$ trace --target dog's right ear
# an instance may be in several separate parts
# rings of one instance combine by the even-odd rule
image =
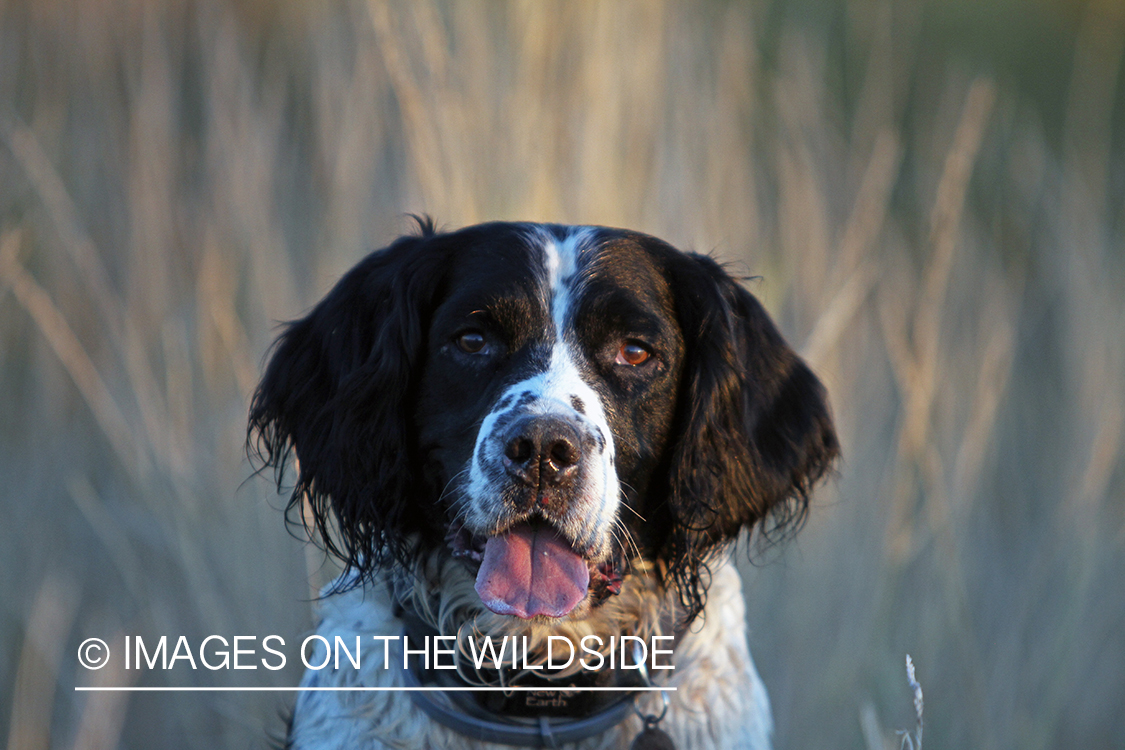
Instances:
[[[341,579],[359,584],[385,562],[406,560],[408,537],[428,534],[433,516],[418,493],[421,486],[411,421],[426,329],[440,283],[446,255],[425,226],[423,237],[403,237],[384,250],[376,251],[350,270],[308,315],[287,325],[275,344],[250,408],[247,451],[262,471],[272,467],[280,490],[288,465],[297,471],[286,515],[288,521],[310,527],[328,552],[339,558],[347,569]]]

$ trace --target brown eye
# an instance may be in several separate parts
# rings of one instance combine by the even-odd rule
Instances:
[[[632,366],[637,366],[642,364],[650,358],[651,354],[649,350],[642,345],[635,342],[627,342],[622,345],[617,354],[615,361],[616,364]]]
[[[480,332],[470,331],[462,334],[456,339],[456,343],[459,349],[464,352],[470,354],[478,353],[483,350],[486,341]]]

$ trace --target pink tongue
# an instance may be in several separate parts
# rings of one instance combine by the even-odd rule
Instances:
[[[586,596],[589,583],[589,572],[586,562],[573,551],[563,537],[551,527],[533,528],[524,522],[504,533],[488,538],[482,563],[476,581],[475,588],[485,606],[495,613],[529,619],[539,615],[561,617],[567,614]]]

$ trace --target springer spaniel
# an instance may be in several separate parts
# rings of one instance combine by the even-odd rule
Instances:
[[[757,300],[708,257],[679,251],[657,238],[614,228],[493,222],[443,234],[420,219],[420,232],[373,253],[348,272],[309,314],[287,326],[273,349],[250,411],[249,446],[262,466],[274,469],[280,487],[291,465],[295,482],[289,506],[346,569],[321,600],[319,635],[303,687],[396,689],[301,692],[291,719],[287,746],[295,748],[490,748],[512,746],[622,747],[769,748],[772,727],[768,698],[749,654],[740,579],[728,557],[739,531],[761,524],[766,534],[792,529],[805,517],[809,491],[836,459],[838,446],[823,386],[785,342]],[[585,659],[543,665],[551,637],[565,636]],[[364,655],[358,669],[325,646],[354,647],[359,635]],[[483,659],[488,635],[500,659]]]

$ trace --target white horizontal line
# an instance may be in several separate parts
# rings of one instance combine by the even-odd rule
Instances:
[[[451,687],[430,686],[408,687],[210,687],[140,687],[136,686],[114,687],[86,687],[76,686],[74,691],[85,692],[291,692],[389,692],[393,691],[416,692],[540,692],[548,691],[571,692],[637,692],[676,691],[677,687],[583,687],[561,688],[521,686],[503,687],[473,687],[469,686]]]

